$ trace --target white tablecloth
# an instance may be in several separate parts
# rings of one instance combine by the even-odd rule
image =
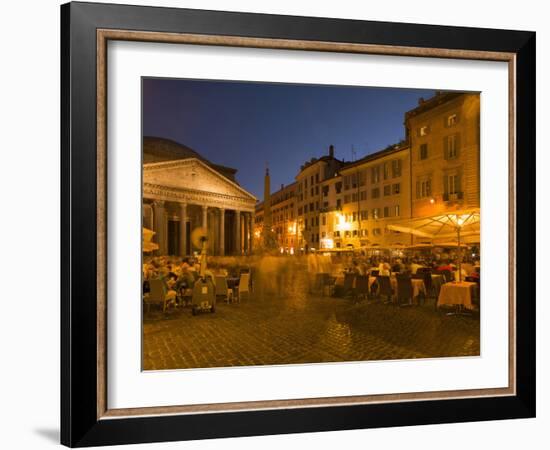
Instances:
[[[463,305],[465,308],[472,309],[472,290],[477,283],[462,281],[464,282],[455,282],[447,283],[442,285],[438,299],[438,306],[445,305]]]

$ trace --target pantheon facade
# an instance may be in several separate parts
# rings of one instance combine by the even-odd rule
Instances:
[[[143,226],[155,231],[154,241],[159,245],[157,255],[173,255],[186,256],[200,251],[198,243],[193,241],[192,236],[194,229],[205,229],[208,237],[207,245],[208,255],[234,255],[249,254],[252,250],[254,214],[256,202],[256,198],[240,186],[235,179],[236,170],[212,163],[190,148],[170,140],[153,137],[145,137],[143,141],[143,208]]]

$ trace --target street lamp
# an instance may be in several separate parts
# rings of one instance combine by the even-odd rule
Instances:
[[[472,216],[471,214],[461,214],[463,215],[455,214],[448,214],[448,218],[455,227],[457,234],[457,243],[459,255],[458,264],[458,271],[459,275],[458,280],[460,282],[462,281],[461,264],[462,260],[461,239],[461,231],[463,227],[466,223]]]

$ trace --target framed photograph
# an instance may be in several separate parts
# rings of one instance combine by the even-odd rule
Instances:
[[[61,442],[72,447],[535,417],[535,194],[535,32],[84,3],[71,3],[61,6],[62,110],[62,193]]]

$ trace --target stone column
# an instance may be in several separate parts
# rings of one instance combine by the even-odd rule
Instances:
[[[253,244],[255,236],[254,237],[255,219],[255,214],[256,213],[252,212],[250,214],[250,225],[251,223],[250,230],[250,240],[249,249],[251,255],[253,251]]]
[[[246,254],[247,252],[247,216],[246,212],[243,212],[241,217],[242,223],[242,246],[243,254]]]
[[[248,213],[248,255],[252,254],[252,242],[254,242],[254,221],[253,216],[254,218],[254,213]]]
[[[225,254],[225,211],[224,207],[219,209],[220,215],[220,228],[219,233],[220,241],[219,239],[220,245],[219,252],[220,256],[224,256]]]
[[[240,215],[240,211],[236,210],[235,211],[235,251],[237,255],[242,255],[241,236],[241,228]]]
[[[208,207],[204,205],[202,207],[202,226],[206,235],[207,232],[208,218]]]
[[[159,245],[158,254],[163,255],[167,255],[166,240],[167,229],[167,224],[165,216],[165,201],[159,200],[153,201],[154,213],[154,230],[156,234],[155,236],[157,244]]]
[[[187,203],[180,203],[180,252],[179,252],[181,256],[186,256],[187,244],[186,222],[187,222]]]

